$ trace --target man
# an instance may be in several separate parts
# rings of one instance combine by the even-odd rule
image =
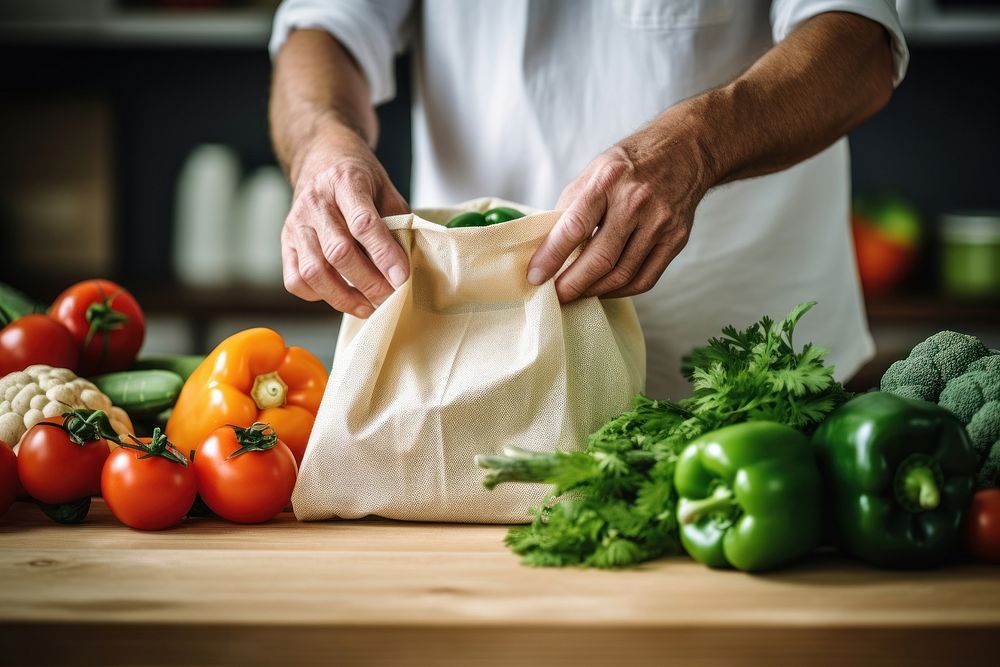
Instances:
[[[565,212],[526,268],[528,281],[537,285],[555,276],[576,247],[583,251],[555,280],[560,299],[634,296],[648,345],[648,395],[678,398],[688,390],[678,370],[680,356],[728,323],[744,325],[764,314],[781,315],[797,302],[818,299],[821,307],[802,324],[800,337],[832,348],[840,379],[851,376],[873,353],[857,281],[848,226],[849,174],[846,133],[884,106],[905,72],[908,54],[891,0],[423,0],[286,0],[277,13],[270,48],[275,61],[271,111],[275,148],[295,188],[294,204],[281,234],[285,285],[291,293],[365,318],[409,276],[406,257],[378,218],[409,210],[371,151],[378,137],[374,106],[394,96],[393,57],[406,47],[415,50],[413,205],[440,206],[487,194]]]

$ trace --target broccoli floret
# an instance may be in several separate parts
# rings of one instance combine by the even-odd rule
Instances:
[[[979,470],[976,480],[977,489],[993,488],[1000,487],[1000,441],[997,441],[989,451]]]
[[[954,413],[965,425],[981,462],[994,443],[1000,440],[1000,362],[1000,358],[986,357],[971,364],[968,372],[948,382],[939,399],[939,404]]]
[[[929,357],[907,358],[893,363],[882,377],[880,389],[903,397],[935,402],[944,385],[937,370],[933,365]]]
[[[931,337],[933,339],[937,336],[938,349],[933,356],[934,363],[945,383],[965,373],[969,365],[982,358],[989,355],[989,351],[976,336],[946,331]]]
[[[968,367],[966,373],[971,373],[975,372],[982,373],[985,377],[985,382],[984,387],[988,387],[988,392],[993,393],[1000,392],[1000,388],[994,389],[993,387],[1000,384],[1000,355],[992,354],[981,358],[971,363]]]
[[[937,402],[939,395],[949,381],[963,374],[971,363],[991,353],[975,336],[949,331],[942,331],[931,336],[914,347],[907,358],[893,363],[881,379],[881,390],[902,396]]]
[[[941,393],[938,402],[941,406],[946,408],[956,415],[965,425],[969,424],[978,411],[983,407],[986,402],[994,398],[984,385],[990,385],[994,384],[985,373],[972,371],[964,374],[950,381]]]
[[[968,423],[966,428],[972,441],[973,445],[980,457],[981,462],[985,459],[989,451],[1000,438],[1000,400],[992,400],[983,404]]]

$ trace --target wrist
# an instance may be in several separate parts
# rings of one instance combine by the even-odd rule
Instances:
[[[359,151],[370,153],[371,147],[360,128],[352,125],[339,114],[331,110],[319,113],[300,140],[298,148],[292,155],[288,165],[290,182],[295,186],[303,178],[309,178],[316,168],[323,168],[331,156],[355,154]]]
[[[650,124],[619,144],[633,165],[640,179],[656,184],[659,189],[674,193],[674,199],[689,199],[691,204],[696,205],[708,190],[719,183],[723,167],[721,157],[715,149],[718,144],[705,112],[705,105],[694,98],[670,108]]]

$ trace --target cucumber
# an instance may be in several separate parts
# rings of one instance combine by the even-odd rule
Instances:
[[[205,357],[201,355],[178,355],[176,356],[162,356],[146,357],[136,360],[132,367],[135,370],[164,370],[174,372],[185,381],[201,363]]]
[[[92,382],[118,406],[131,415],[141,416],[146,415],[154,415],[174,405],[185,380],[175,372],[159,369],[116,372],[90,378]]]
[[[3,326],[25,315],[33,313],[45,313],[45,306],[31,299],[18,290],[4,283],[0,283],[0,326]]]

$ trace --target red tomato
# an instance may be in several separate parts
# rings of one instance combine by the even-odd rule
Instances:
[[[297,475],[295,459],[290,449],[278,439],[270,425],[257,423],[245,429],[228,426],[216,429],[195,449],[194,464],[200,496],[213,512],[228,520],[241,523],[257,523],[267,521],[281,512],[289,504]]]
[[[79,369],[82,376],[124,370],[133,363],[142,345],[145,333],[144,315],[134,297],[120,286],[110,281],[95,279],[82,282],[70,287],[57,298],[50,309],[50,316],[63,324],[77,341],[80,352]]]
[[[101,476],[101,486],[106,504],[118,520],[132,528],[142,530],[161,530],[178,524],[190,510],[198,493],[194,470],[183,455],[166,442],[165,436],[158,444],[155,431],[154,438],[138,439],[147,446],[140,450],[128,445],[116,448],[108,458]]]
[[[71,333],[59,322],[45,315],[37,314],[30,314],[17,319],[0,330],[0,377],[12,372],[19,371],[35,364],[42,364],[76,371],[78,356],[78,345]]]
[[[97,436],[81,444],[74,443],[69,433],[62,425],[68,420],[82,419],[72,415],[68,417],[55,417],[49,418],[29,429],[21,439],[17,456],[18,475],[25,491],[32,497],[44,503],[56,505],[72,502],[100,493],[101,470],[109,453],[109,445],[103,437]],[[78,414],[87,414],[82,410]]]
[[[974,557],[979,560],[994,563],[1000,563],[1000,489],[986,489],[978,492],[974,495],[966,514],[964,526],[964,542],[966,550]]]
[[[891,293],[905,278],[916,258],[917,249],[906,245],[887,237],[870,223],[856,215],[852,227],[858,272],[865,294],[872,296],[884,296]]]
[[[17,458],[10,447],[4,442],[0,440],[0,516],[6,513],[17,497],[19,490],[17,467]]]

